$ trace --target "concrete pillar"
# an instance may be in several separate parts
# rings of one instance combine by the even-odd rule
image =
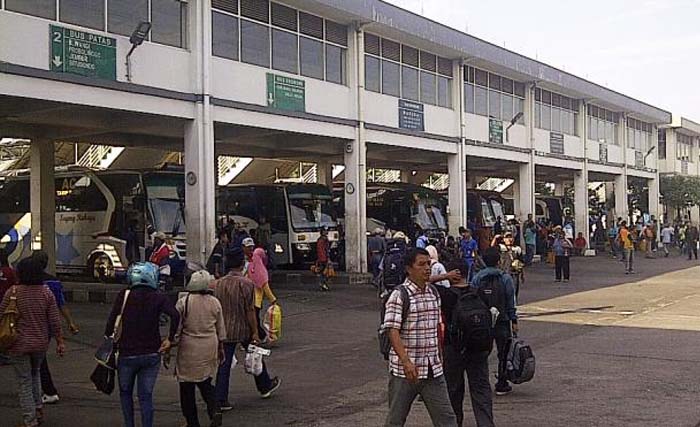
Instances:
[[[448,217],[449,234],[453,236],[459,236],[458,230],[460,226],[465,226],[467,222],[466,171],[466,159],[463,152],[463,144],[459,143],[458,154],[450,154],[447,161],[449,178],[448,199],[449,212]]]
[[[533,214],[533,218],[535,213],[534,170],[534,164],[530,163],[524,163],[519,165],[519,176],[517,182],[517,193],[514,193],[514,200],[517,200],[513,205],[518,207],[515,212],[515,216],[521,223],[527,219],[528,214]]]
[[[346,265],[348,272],[367,272],[366,221],[366,144],[362,141],[355,140],[346,143],[345,162],[345,186],[344,190],[345,210],[345,233],[346,255]]]
[[[54,159],[54,142],[43,140],[32,140],[30,148],[30,199],[31,221],[31,246],[32,250],[42,249],[48,254],[49,262],[47,269],[51,274],[55,273],[56,259],[55,214],[55,198]]]
[[[588,175],[586,170],[583,169],[574,173],[574,188],[575,194],[574,198],[575,218],[575,226],[576,236],[581,231],[586,239],[588,246],[590,243],[590,239],[588,207]]]
[[[403,183],[410,183],[412,178],[411,171],[409,170],[401,169],[400,172],[400,182]]]
[[[331,162],[325,161],[318,161],[316,165],[317,169],[317,182],[328,187],[332,190],[333,184],[332,171],[333,173],[333,166]]]
[[[615,196],[615,207],[614,211],[615,215],[615,220],[620,217],[629,223],[628,201],[627,196],[627,182],[626,175],[622,174],[615,176],[614,186]]]
[[[648,180],[649,196],[649,212],[650,216],[654,216],[658,220],[660,221],[662,212],[660,204],[659,177],[657,172],[656,177],[652,179]]]
[[[191,51],[193,60],[192,75],[196,92],[202,94],[201,100],[197,101],[194,120],[186,122],[184,134],[185,178],[186,182],[185,195],[185,219],[187,226],[187,260],[205,263],[215,241],[216,217],[215,194],[217,175],[217,170],[214,143],[214,129],[210,97],[211,41],[211,16],[210,1],[196,1],[189,10]]]
[[[366,142],[364,124],[364,88],[365,84],[364,67],[364,33],[361,25],[354,27],[349,48],[349,57],[355,59],[348,62],[354,65],[349,74],[349,86],[354,89],[356,98],[356,109],[358,121],[355,140],[346,141],[344,153],[345,177],[344,199],[345,203],[345,233],[346,271],[354,273],[362,273],[367,272],[366,177]]]

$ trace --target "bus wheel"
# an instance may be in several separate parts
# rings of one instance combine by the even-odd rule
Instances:
[[[103,254],[96,254],[92,259],[91,266],[92,264],[92,274],[95,279],[103,283],[113,280],[115,276],[114,266],[110,258]]]

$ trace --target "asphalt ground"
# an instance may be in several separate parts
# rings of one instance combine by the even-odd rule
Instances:
[[[554,284],[552,267],[543,263],[530,268],[520,295],[521,336],[531,343],[537,357],[537,372],[534,381],[515,387],[514,394],[495,398],[494,409],[497,425],[528,426],[700,426],[700,408],[697,403],[700,374],[698,344],[700,337],[700,264],[677,256],[650,260],[638,259],[637,275],[625,276],[622,263],[603,255],[593,258],[572,258],[572,282]],[[320,292],[313,286],[297,280],[272,284],[284,310],[283,337],[267,360],[270,373],[283,379],[281,388],[271,399],[263,400],[257,395],[252,378],[244,373],[241,365],[235,368],[230,387],[234,410],[224,415],[224,426],[381,426],[386,415],[387,368],[377,350],[376,333],[379,307],[374,289],[364,285],[338,285],[329,293]],[[68,354],[61,360],[52,352],[48,358],[62,401],[47,408],[47,426],[121,426],[118,392],[109,397],[95,392],[88,378],[94,367],[92,355],[99,341],[110,306],[104,303],[72,303],[70,307],[82,329],[79,335],[68,338]],[[156,426],[183,426],[176,383],[171,371],[162,370],[155,390]],[[0,370],[0,426],[14,426],[20,421],[12,369],[3,365]],[[431,425],[422,403],[416,401],[407,426]],[[467,398],[465,405],[465,425],[474,425]],[[206,415],[200,404],[200,419],[205,426]],[[492,359],[490,371],[496,370]]]

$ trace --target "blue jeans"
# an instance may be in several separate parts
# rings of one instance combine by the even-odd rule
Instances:
[[[40,377],[40,366],[45,357],[45,353],[30,353],[26,354],[9,356],[10,363],[13,365],[15,373],[17,379],[19,404],[23,420],[25,426],[38,426],[37,410],[42,408]]]
[[[218,370],[215,389],[216,398],[218,403],[223,403],[228,402],[229,385],[232,361],[236,347],[240,343],[224,343],[225,359],[224,363],[220,365]],[[263,369],[261,374],[255,377],[255,381],[258,392],[262,394],[270,390],[272,386],[272,381],[267,371],[266,365],[263,360]],[[241,344],[243,348],[247,348],[247,345]]]
[[[133,392],[135,384],[139,384],[137,393],[139,401],[141,414],[142,427],[153,427],[154,412],[152,395],[159,371],[161,358],[158,353],[142,355],[123,357],[119,357],[118,362],[118,376],[120,392],[120,397],[125,427],[134,427],[135,424],[133,412],[134,408],[133,401]]]

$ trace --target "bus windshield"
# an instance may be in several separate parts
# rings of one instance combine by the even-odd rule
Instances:
[[[184,181],[182,176],[173,174],[157,174],[144,177],[148,204],[152,216],[153,226],[155,230],[174,235],[175,236],[186,233],[186,229],[184,217]]]
[[[422,200],[417,202],[416,207],[417,211],[414,217],[414,222],[424,230],[444,230],[447,228],[444,216],[437,204]]]
[[[296,230],[317,230],[324,227],[333,228],[337,226],[333,213],[332,198],[330,195],[329,196],[305,193],[299,194],[288,194],[292,226]]]

